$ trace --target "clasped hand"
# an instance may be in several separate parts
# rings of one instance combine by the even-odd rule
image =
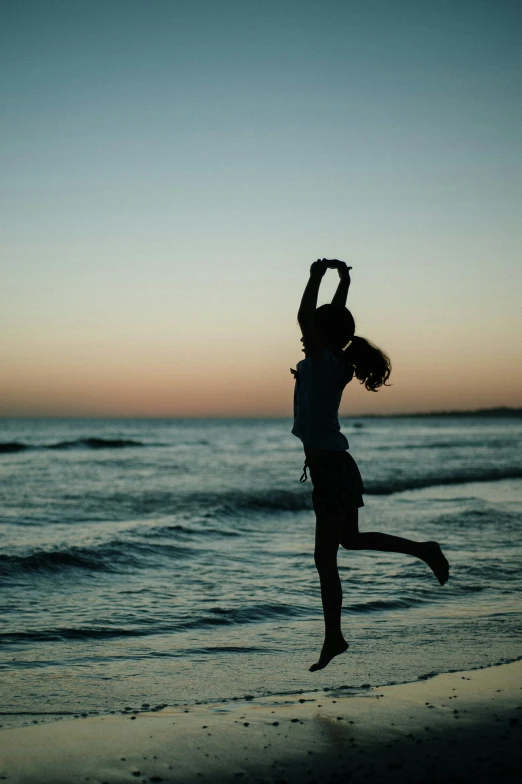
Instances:
[[[312,263],[310,270],[310,275],[319,275],[323,277],[328,268],[333,269],[337,269],[340,278],[347,277],[349,278],[349,270],[353,268],[347,265],[344,261],[333,259],[328,259],[322,258]]]

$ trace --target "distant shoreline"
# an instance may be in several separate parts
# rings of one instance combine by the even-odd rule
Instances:
[[[359,415],[370,418],[402,418],[406,417],[410,418],[415,417],[480,417],[489,418],[512,417],[522,417],[522,408],[497,407],[495,408],[486,408],[470,410],[446,410],[425,412],[405,413],[379,414],[375,414]],[[354,417],[342,417],[345,418],[356,418]]]
[[[37,419],[58,420],[140,420],[191,421],[214,420],[229,421],[242,420],[271,420],[278,421],[291,419],[291,416],[264,416],[258,415],[249,417],[240,415],[234,416],[217,416],[213,415],[203,416],[151,415],[147,416],[141,415],[72,414],[59,415],[17,414],[0,414],[0,420],[33,420]],[[341,420],[367,418],[411,418],[434,417],[470,417],[493,418],[522,418],[522,408],[512,407],[494,407],[490,408],[455,410],[447,410],[420,412],[370,413],[365,413],[349,415],[338,415]]]

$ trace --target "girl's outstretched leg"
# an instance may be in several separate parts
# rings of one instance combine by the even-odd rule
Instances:
[[[337,566],[337,553],[340,535],[344,521],[340,515],[338,516],[316,518],[316,534],[314,558],[320,581],[325,628],[325,637],[321,653],[318,661],[310,667],[310,671],[314,671],[324,668],[337,655],[347,650],[348,646],[341,629],[342,589]]]
[[[361,550],[372,550],[390,552],[397,552],[410,555],[421,559],[431,568],[441,585],[447,581],[449,576],[449,564],[438,543],[433,541],[419,542],[396,536],[377,532],[369,532],[361,533],[358,529],[358,509],[354,507],[349,512],[345,522],[340,544],[346,549]]]

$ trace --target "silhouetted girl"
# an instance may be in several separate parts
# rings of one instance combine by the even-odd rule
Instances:
[[[305,359],[299,362],[296,370],[291,370],[295,377],[293,434],[302,439],[305,455],[305,465],[301,481],[306,481],[308,467],[313,487],[312,499],[316,518],[315,546],[314,557],[319,576],[325,625],[325,639],[319,659],[309,670],[314,671],[325,667],[333,657],[349,648],[341,630],[342,590],[337,567],[337,552],[339,544],[349,550],[374,550],[403,553],[419,558],[429,565],[442,586],[447,580],[449,565],[437,542],[420,542],[377,532],[363,533],[358,530],[358,508],[363,506],[363,483],[357,465],[348,451],[348,443],[339,426],[338,410],[344,388],[355,376],[371,392],[386,384],[391,372],[390,360],[383,352],[363,338],[355,335],[355,325],[351,312],[345,307],[350,281],[349,268],[343,261],[322,259],[313,263],[298,313]],[[338,269],[340,281],[331,304],[316,308],[320,283],[328,267]]]

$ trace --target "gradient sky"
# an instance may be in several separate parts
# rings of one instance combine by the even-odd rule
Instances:
[[[338,257],[353,265],[350,304],[360,333],[383,347],[393,358],[392,387],[373,394],[353,383],[346,389],[341,412],[361,414],[522,404],[521,326],[522,142],[522,5],[514,0],[384,0],[262,0],[3,0],[0,4],[1,151],[0,414],[217,416],[292,415],[293,381],[289,371],[301,357],[296,313],[311,261],[318,257]],[[319,302],[327,301],[336,288],[336,273],[328,273]]]

